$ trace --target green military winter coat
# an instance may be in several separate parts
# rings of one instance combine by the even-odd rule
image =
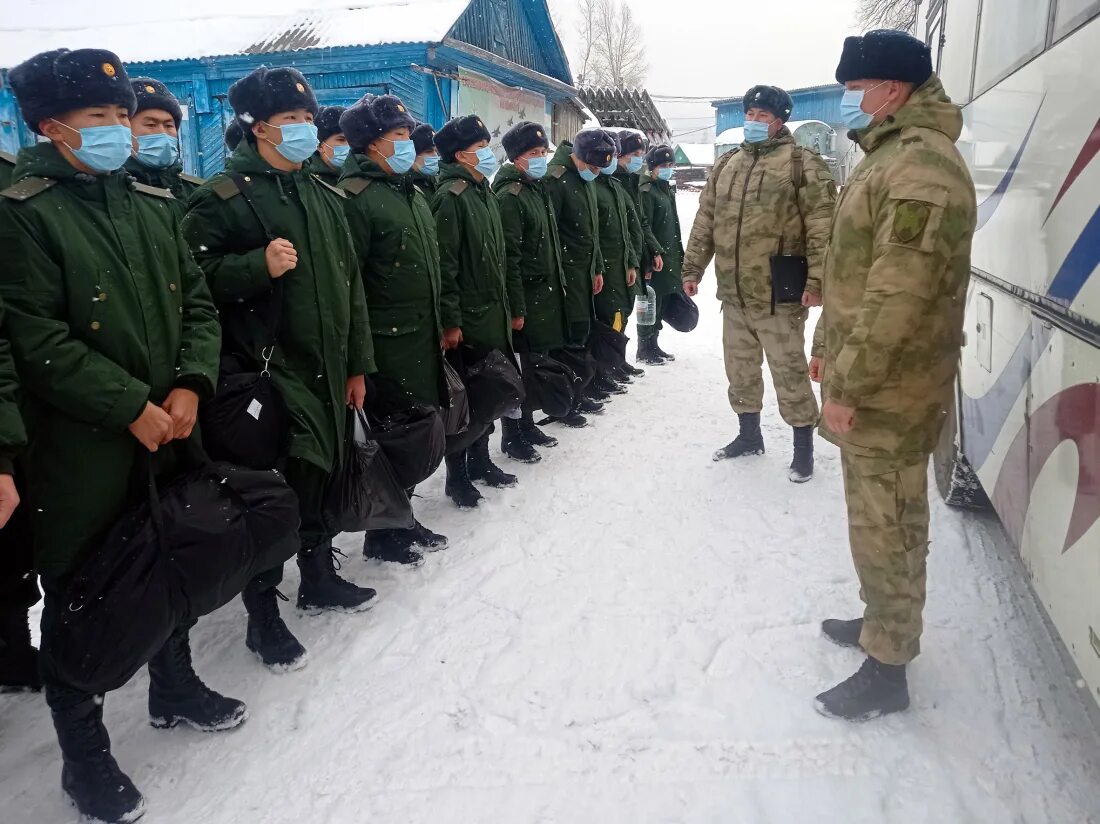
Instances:
[[[675,193],[667,181],[648,179],[640,185],[643,225],[649,225],[663,259],[663,269],[659,272],[654,271],[648,283],[660,297],[680,291],[683,262],[683,247]]]
[[[863,455],[912,462],[931,453],[938,441],[946,412],[952,402],[962,339],[972,240],[976,223],[976,196],[969,172],[955,145],[964,126],[960,108],[949,100],[937,76],[932,76],[896,114],[856,135],[866,155],[851,175],[838,204],[825,263],[824,307],[814,338],[814,356],[824,357],[823,395],[825,399],[856,409],[854,428],[842,435],[822,428],[822,435],[843,448]]]
[[[212,394],[218,369],[221,331],[208,288],[180,232],[178,210],[163,191],[136,183],[124,172],[95,176],[78,173],[50,143],[23,149],[15,173],[16,184],[0,193],[0,290],[7,305],[6,329],[28,401],[26,418],[32,425],[27,464],[37,567],[46,576],[68,573],[101,539],[131,501],[134,464],[144,450],[127,429],[149,402],[160,404],[174,387],[186,387],[204,397]]]
[[[305,162],[304,168],[324,182],[332,186],[336,186],[341,176],[342,169],[334,169],[326,163],[318,151]]]
[[[746,143],[719,159],[700,197],[699,208],[690,234],[682,279],[699,281],[714,258],[719,300],[770,308],[772,296],[770,258],[775,254],[804,255],[809,259],[806,291],[820,295],[823,262],[837,190],[830,171],[818,154],[797,147],[788,129],[784,126],[775,137],[760,143]],[[797,188],[793,178],[798,176],[794,159],[796,151],[802,159],[802,171]]]
[[[644,242],[639,218],[629,194],[612,176],[602,174],[593,184],[597,202],[600,238],[599,243],[604,262],[604,288],[595,298],[596,314],[610,322],[618,312],[624,325],[632,311],[634,297],[638,287],[628,285],[627,274],[628,269],[639,270],[641,249]]]
[[[511,301],[523,299],[521,280],[507,271],[505,247],[498,203],[487,180],[476,181],[468,169],[459,163],[442,164],[439,187],[433,199],[432,210],[435,214],[443,285],[442,306],[444,328],[461,327],[465,343],[479,350],[499,349],[507,354],[511,354]]]
[[[155,168],[144,165],[132,156],[124,166],[125,171],[141,183],[150,186],[166,189],[172,192],[181,216],[186,212],[186,207],[191,195],[204,181],[200,178],[189,175],[183,174],[181,164],[177,163],[162,169]]]
[[[351,154],[344,165],[340,185],[347,194],[345,210],[358,255],[359,267],[366,295],[376,363],[380,377],[389,384],[396,383],[412,403],[440,406],[449,402],[443,383],[441,337],[442,322],[440,308],[442,287],[435,221],[426,198],[414,185],[410,175],[389,175],[365,154]]]
[[[291,421],[288,454],[328,471],[338,464],[345,422],[346,381],[350,377],[375,372],[368,316],[356,253],[343,211],[343,193],[322,183],[306,169],[286,173],[272,168],[248,141],[242,141],[227,163],[227,171],[243,174],[252,184],[255,205],[274,236],[291,241],[298,253],[297,267],[283,274],[284,309],[270,369],[274,382],[289,406]],[[244,354],[260,365],[262,352],[268,344],[267,315],[273,284],[264,259],[268,240],[257,217],[226,172],[211,177],[193,196],[182,226],[195,258],[205,273],[221,316],[227,354]]]
[[[561,262],[561,245],[554,212],[542,181],[532,179],[513,164],[508,162],[496,175],[493,184],[500,206],[510,283],[518,278],[524,287],[512,305],[512,314],[525,317],[523,333],[532,350],[545,352],[564,347],[567,341],[568,327],[565,315],[566,285]]]
[[[408,177],[412,182],[422,193],[430,203],[438,187],[438,177],[425,174],[417,170],[413,170],[408,173]]]
[[[604,272],[604,261],[600,247],[599,218],[594,185],[582,180],[572,159],[573,145],[567,141],[562,141],[550,163],[548,174],[543,183],[556,217],[561,248],[561,257],[566,285],[566,313],[570,328],[570,345],[582,345],[587,341],[593,309],[593,277]]]
[[[629,196],[634,206],[639,220],[642,240],[642,247],[639,255],[640,261],[639,275],[651,271],[654,257],[663,254],[663,249],[647,219],[642,208],[641,187],[650,177],[637,173],[629,173],[620,165],[612,176],[622,186]]]
[[[14,475],[14,460],[26,445],[27,437],[20,410],[20,401],[18,380],[10,345],[5,334],[0,337],[0,474]],[[0,329],[4,329],[4,306],[0,300]]]

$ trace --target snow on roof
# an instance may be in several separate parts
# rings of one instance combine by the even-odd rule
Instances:
[[[708,143],[678,143],[677,148],[681,150],[688,159],[692,166],[711,166],[714,162],[714,144]]]
[[[60,27],[69,20],[45,10],[36,18],[24,14],[14,27],[9,20],[0,29],[0,66],[10,67],[42,51],[57,48],[105,48],[116,52],[124,62],[142,62],[230,55],[296,51],[303,49],[410,42],[441,42],[468,5],[470,0],[353,0],[343,7],[303,9],[275,14],[233,13],[199,5],[194,16],[174,19],[138,20],[134,14],[122,20],[93,23],[80,27]]]

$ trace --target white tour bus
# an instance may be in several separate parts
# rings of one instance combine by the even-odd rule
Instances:
[[[965,127],[959,146],[972,171],[980,204],[955,415],[935,458],[936,479],[949,503],[966,505],[989,499],[1020,552],[1039,598],[1083,675],[1093,699],[1100,703],[1100,272],[1100,69],[1100,0],[922,0],[918,24],[949,95],[964,107]]]

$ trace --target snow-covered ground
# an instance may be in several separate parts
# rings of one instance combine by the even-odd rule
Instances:
[[[106,699],[106,715],[118,759],[147,796],[150,824],[441,824],[668,822],[1075,824],[1100,821],[1100,736],[1005,543],[994,521],[934,507],[925,652],[911,668],[912,709],[905,714],[853,727],[815,714],[811,697],[855,670],[861,656],[824,642],[817,626],[823,617],[857,615],[859,603],[848,551],[837,452],[819,442],[818,478],[801,488],[785,480],[791,440],[769,397],[765,421],[768,456],[743,463],[712,464],[710,453],[733,437],[735,424],[726,400],[713,277],[704,284],[703,321],[689,337],[669,332],[662,341],[680,359],[650,373],[588,430],[557,432],[563,443],[535,467],[506,465],[522,478],[516,490],[490,491],[481,510],[460,514],[442,496],[442,476],[424,485],[417,510],[423,522],[450,535],[452,546],[415,571],[364,562],[358,536],[343,536],[346,575],[380,590],[382,602],[366,615],[287,618],[312,655],[308,669],[280,677],[266,672],[244,647],[244,614],[239,602],[204,620],[193,634],[198,670],[213,687],[248,701],[252,718],[236,732],[220,735],[153,730],[146,724],[146,675]],[[59,789],[60,758],[42,698],[0,696],[0,819],[7,824],[50,824],[75,820]],[[682,217],[689,228],[696,196],[681,195]],[[284,592],[296,592],[297,570],[290,563]]]

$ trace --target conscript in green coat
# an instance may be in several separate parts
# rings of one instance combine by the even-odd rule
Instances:
[[[431,205],[436,219],[442,276],[444,326],[460,326],[462,341],[477,359],[497,349],[513,360],[512,332],[522,321],[510,308],[522,300],[522,280],[506,268],[506,253],[498,203],[487,180],[500,166],[489,144],[491,137],[482,120],[473,114],[451,120],[436,134],[435,143],[443,160],[440,183]],[[448,471],[447,494],[462,508],[476,506],[481,496],[469,481],[482,480],[494,487],[513,486],[517,479],[496,467],[489,458],[488,438],[495,425],[485,420],[486,431],[465,450],[455,450],[447,458]]]
[[[662,252],[662,268],[646,273],[646,282],[655,292],[657,303],[657,317],[655,325],[639,326],[638,358],[644,362],[659,363],[667,359],[667,354],[660,350],[657,339],[662,328],[662,313],[669,296],[682,291],[681,280],[684,253],[680,223],[677,210],[676,195],[670,183],[673,171],[674,156],[670,147],[662,146],[653,148],[647,156],[645,180],[640,187],[643,223],[649,226]]]
[[[137,110],[130,122],[135,144],[134,154],[125,164],[124,169],[138,181],[147,185],[170,190],[182,217],[190,196],[204,180],[183,173],[180,151],[179,130],[182,120],[182,107],[163,83],[151,78],[141,77],[130,80],[138,103]]]
[[[614,179],[613,173],[618,164],[614,162],[603,170],[599,179],[594,182],[598,213],[601,251],[604,261],[604,287],[595,299],[596,317],[619,332],[625,329],[632,310],[636,288],[642,243],[641,227],[634,204],[624,188]]]
[[[228,93],[245,133],[223,172],[213,177],[193,195],[183,228],[195,258],[205,273],[222,320],[226,352],[259,368],[265,364],[290,413],[284,473],[299,499],[301,517],[299,563],[302,575],[297,604],[304,611],[365,609],[375,593],[337,577],[332,556],[333,531],[325,515],[325,495],[331,475],[340,469],[348,406],[363,408],[366,391],[364,376],[375,371],[367,309],[354,246],[343,211],[344,193],[310,173],[303,165],[317,150],[316,128],[311,121],[318,109],[313,92],[297,69],[258,69],[233,85]],[[281,579],[281,567],[257,578],[244,593],[249,615],[248,645],[269,667],[282,668],[300,666],[305,652],[278,617],[275,587]],[[268,327],[272,300],[281,298],[282,309],[274,343]]]

